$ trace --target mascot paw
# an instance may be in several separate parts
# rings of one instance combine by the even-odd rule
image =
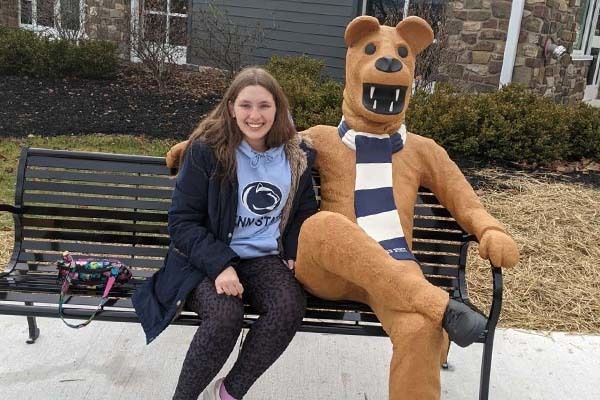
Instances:
[[[479,247],[480,256],[485,259],[489,259],[494,266],[501,267],[513,267],[519,262],[519,251],[516,243],[510,236],[503,232],[498,230],[488,229],[490,230],[485,231],[480,240]]]
[[[166,155],[166,163],[168,168],[178,168],[182,157],[183,153],[187,147],[188,141],[186,140],[175,145],[170,148]]]

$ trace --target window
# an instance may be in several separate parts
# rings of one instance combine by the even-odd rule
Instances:
[[[592,40],[596,33],[598,20],[598,10],[600,6],[600,0],[582,0],[581,7],[579,13],[578,29],[575,41],[573,45],[573,53],[577,55],[590,55]]]
[[[83,26],[85,5],[84,0],[20,0],[20,26],[24,28],[56,35],[60,31],[66,31],[79,32]]]
[[[142,0],[140,10],[140,18],[143,24],[143,30],[145,38],[155,42],[176,46],[187,46],[187,0]]]
[[[410,0],[366,0],[366,15],[376,16],[381,24],[393,26],[400,22],[408,12]]]
[[[415,15],[423,18],[429,22],[433,29],[436,37],[440,29],[440,25],[445,22],[447,14],[447,5],[445,0],[364,0],[364,13],[367,15],[375,16],[381,24],[393,26],[408,16]]]
[[[375,16],[381,24],[395,26],[407,16],[416,15],[428,21],[434,31],[435,39],[434,43],[421,53],[417,60],[415,71],[414,89],[424,89],[428,91],[432,91],[438,76],[439,67],[447,62],[447,54],[442,51],[447,45],[447,32],[446,25],[448,4],[447,0],[363,0],[363,14]]]

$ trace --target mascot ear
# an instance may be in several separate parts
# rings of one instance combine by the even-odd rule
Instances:
[[[433,42],[434,36],[433,30],[425,20],[416,16],[411,16],[406,18],[397,24],[396,29],[398,33],[409,45],[413,51],[418,54],[426,48]]]
[[[378,21],[375,17],[369,16],[360,16],[355,18],[350,22],[345,31],[345,37],[344,35],[345,42],[348,47],[351,47],[359,40],[365,35],[369,33],[378,31],[380,26]]]

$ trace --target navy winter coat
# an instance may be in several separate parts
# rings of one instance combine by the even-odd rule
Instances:
[[[227,267],[239,263],[239,257],[229,246],[233,233],[238,203],[238,182],[220,183],[218,166],[212,148],[197,140],[189,148],[176,182],[168,218],[168,227],[171,243],[162,268],[134,293],[132,301],[149,345],[170,323],[183,307],[190,292],[207,276],[213,280]],[[291,166],[301,166],[297,171],[292,170],[292,177],[296,173],[298,181],[297,190],[289,195],[293,198],[288,220],[280,239],[283,250],[281,256],[287,259],[295,259],[300,226],[305,219],[316,212],[317,206],[312,182],[311,171],[315,156],[314,151],[297,139],[286,145],[286,153]],[[295,161],[294,157],[303,159]]]

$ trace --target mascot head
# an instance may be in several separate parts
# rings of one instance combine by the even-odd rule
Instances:
[[[396,131],[404,121],[411,94],[417,55],[433,42],[434,35],[432,29],[426,21],[418,17],[411,16],[403,20],[395,27],[381,26],[376,18],[368,16],[360,16],[351,21],[345,32],[345,41],[348,48],[346,58],[346,80],[344,92],[343,109],[344,116],[351,128],[358,131],[383,134]]]

